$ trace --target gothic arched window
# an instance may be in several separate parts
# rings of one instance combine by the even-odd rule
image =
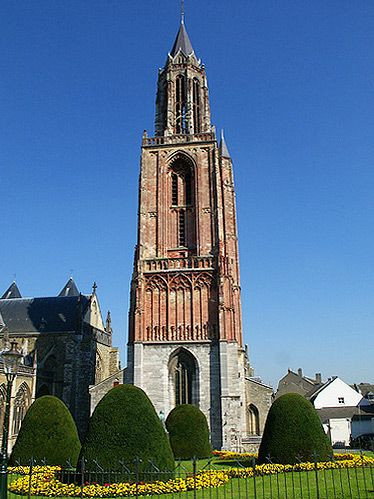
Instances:
[[[36,394],[36,398],[39,398],[46,395],[50,395],[51,394],[49,388],[46,384],[44,384],[39,387],[37,392]]]
[[[170,243],[170,247],[177,248],[186,248],[193,249],[196,245],[196,226],[194,205],[195,201],[194,174],[194,168],[191,160],[183,155],[179,154],[172,159],[170,167],[169,201],[172,211],[171,215],[172,219],[171,225],[173,234]]]
[[[193,78],[193,117],[194,133],[200,133],[200,86],[199,82],[197,78]]]
[[[176,107],[175,111],[176,117],[176,133],[179,134],[187,133],[186,110],[186,81],[184,75],[178,75],[176,79]]]
[[[37,397],[41,396],[40,394],[42,386],[45,385],[45,387],[43,390],[43,396],[47,390],[47,392],[52,395],[61,396],[62,388],[62,384],[57,382],[57,360],[55,355],[51,354],[38,366],[37,387]]]
[[[22,421],[28,409],[31,402],[31,395],[30,390],[26,383],[22,383],[22,384],[18,390],[15,398],[13,414],[13,422],[12,431],[13,435],[17,435],[20,429]]]
[[[251,403],[248,407],[247,412],[247,429],[248,435],[259,435],[260,433],[259,418],[259,412],[256,406],[252,404]]]
[[[171,385],[171,392],[174,396],[173,405],[188,404],[198,404],[198,377],[196,360],[192,354],[183,348],[176,351],[172,356],[169,363],[169,373]]]

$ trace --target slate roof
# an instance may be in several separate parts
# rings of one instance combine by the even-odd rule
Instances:
[[[5,292],[2,296],[1,299],[8,299],[21,298],[21,294],[16,283],[14,281]]]
[[[188,35],[183,21],[182,21],[178,32],[172,49],[170,54],[173,58],[180,50],[187,56],[191,55],[194,51]]]
[[[371,419],[374,414],[374,405],[369,406],[363,406],[359,407],[355,406],[337,407],[329,407],[316,410],[322,422],[326,421],[330,419],[361,419]]]
[[[354,415],[359,413],[359,409],[355,406],[348,406],[344,407],[332,407],[328,408],[316,409],[321,421],[324,422],[330,419],[351,419]]]
[[[353,388],[358,392],[362,394],[362,396],[367,398],[368,394],[373,394],[374,392],[374,385],[369,383],[361,383],[359,384],[349,385]]]
[[[66,296],[35,298],[0,299],[0,313],[7,328],[10,333],[43,332],[59,332],[76,330],[80,319],[89,303],[89,296],[82,295],[76,296]]]
[[[61,291],[58,296],[60,297],[67,296],[79,296],[79,291],[73,279],[74,278],[69,278],[69,279]]]

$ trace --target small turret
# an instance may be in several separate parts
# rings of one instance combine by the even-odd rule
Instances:
[[[2,296],[1,299],[13,299],[22,298],[21,294],[15,281],[12,282],[12,283]]]
[[[230,153],[229,153],[227,145],[224,136],[224,132],[222,128],[221,132],[220,149],[220,153],[221,157],[223,157],[231,159]]]
[[[108,309],[106,320],[105,330],[108,334],[112,334],[111,319],[111,314],[109,310]]]
[[[69,279],[58,295],[60,297],[75,296],[79,296],[79,291],[72,277],[69,278]]]

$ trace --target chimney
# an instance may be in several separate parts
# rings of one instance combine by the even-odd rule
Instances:
[[[322,382],[321,373],[316,373],[315,377],[317,385],[318,384],[322,384]]]
[[[302,368],[298,368],[298,373],[299,377],[303,377],[303,373]]]

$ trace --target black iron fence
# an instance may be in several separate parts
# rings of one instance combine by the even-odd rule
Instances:
[[[151,461],[146,465],[136,458],[130,467],[120,461],[115,470],[108,471],[96,463],[88,469],[83,461],[78,472],[69,462],[63,467],[52,467],[43,462],[31,461],[29,466],[25,467],[16,466],[8,469],[8,499],[22,498],[53,497],[69,498],[100,497],[106,498],[125,497],[161,496],[167,499],[239,499],[243,498],[254,499],[374,499],[374,460],[362,455],[353,459],[341,460],[334,460],[324,463],[300,463],[293,466],[273,464],[270,459],[266,465],[256,465],[255,459],[221,460],[215,458],[203,460],[180,461],[172,472],[160,470]]]

